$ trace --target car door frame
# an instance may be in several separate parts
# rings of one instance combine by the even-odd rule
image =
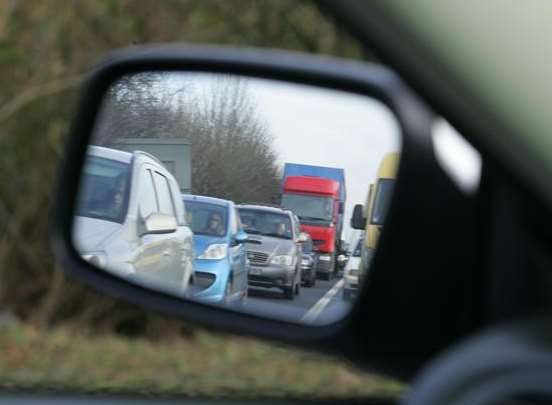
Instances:
[[[163,241],[164,235],[146,234],[140,236],[140,225],[145,219],[142,213],[139,197],[142,192],[141,188],[143,175],[149,179],[155,197],[156,209],[155,213],[159,213],[159,202],[152,172],[156,169],[154,165],[146,161],[140,160],[136,168],[138,175],[138,189],[135,194],[136,202],[136,222],[138,225],[136,228],[136,236],[138,244],[134,258],[134,265],[136,274],[139,278],[144,277],[148,278],[153,276],[155,280],[155,274],[164,274],[167,269],[168,263],[163,251]],[[152,274],[150,264],[147,265],[148,272],[140,264],[142,260],[148,260],[148,257],[154,257],[159,255],[161,258]]]

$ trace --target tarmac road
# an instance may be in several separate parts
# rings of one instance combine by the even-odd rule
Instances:
[[[267,317],[316,325],[331,323],[343,317],[350,310],[350,303],[343,300],[342,293],[343,279],[327,280],[317,280],[316,285],[309,288],[302,286],[299,295],[292,300],[285,299],[281,290],[250,287],[248,293],[248,297],[244,307],[245,311],[250,312]]]

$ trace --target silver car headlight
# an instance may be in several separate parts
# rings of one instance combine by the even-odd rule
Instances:
[[[288,266],[290,267],[294,265],[294,259],[292,256],[288,255],[277,255],[277,256],[272,257],[271,264],[283,266]]]

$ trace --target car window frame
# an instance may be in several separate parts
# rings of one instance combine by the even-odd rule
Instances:
[[[139,186],[136,194],[137,202],[137,208],[138,216],[145,219],[152,214],[159,214],[159,203],[157,193],[153,176],[151,170],[151,166],[147,163],[143,163],[140,167],[138,178],[138,184]],[[142,209],[142,199],[139,199],[143,191],[142,188],[144,186],[144,182],[149,181],[150,182],[153,193],[155,204],[155,211],[150,212],[145,216]],[[147,178],[148,180],[144,180]]]
[[[156,174],[162,179],[159,181],[165,181],[166,188],[170,205],[172,212],[168,214],[174,216],[172,217],[177,218],[177,215],[175,205],[173,201],[172,191],[167,177],[161,173],[157,170],[155,170],[150,174],[152,174],[153,182],[155,189],[157,198],[158,208],[158,214],[167,214],[161,211],[160,196],[160,190],[157,189]]]

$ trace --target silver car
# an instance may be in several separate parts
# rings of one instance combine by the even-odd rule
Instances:
[[[120,276],[133,278],[142,283],[155,284],[162,288],[185,295],[194,276],[193,263],[193,235],[185,220],[184,206],[181,201],[178,183],[168,170],[154,156],[138,151],[130,153],[104,147],[90,146],[85,164],[73,227],[73,237],[76,248],[85,259],[97,266]]]
[[[348,259],[345,266],[343,277],[344,281],[343,290],[343,299],[347,301],[355,297],[358,293],[360,273],[361,269],[361,252],[364,241],[364,233],[356,242],[355,249],[352,254]]]
[[[292,299],[300,293],[301,276],[302,243],[307,240],[307,235],[300,232],[300,226],[298,218],[289,210],[273,206],[254,204],[243,204],[238,206],[243,229],[249,236],[246,242],[247,255],[250,262],[248,280],[248,285],[256,287],[277,288],[281,289],[287,299]]]

